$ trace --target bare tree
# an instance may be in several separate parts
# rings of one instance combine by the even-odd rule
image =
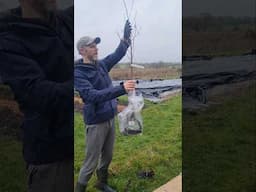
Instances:
[[[134,63],[134,54],[135,40],[136,38],[139,34],[139,29],[138,29],[136,21],[137,12],[136,10],[135,15],[132,21],[130,19],[131,13],[133,12],[134,4],[134,0],[132,0],[131,7],[130,6],[130,11],[128,11],[127,5],[125,0],[123,0],[123,2],[127,19],[128,20],[132,23],[134,23],[133,28],[133,33],[132,31],[131,35],[130,50],[129,48],[128,52],[127,56],[130,62],[130,77],[132,80],[134,76],[133,73],[134,73],[132,64]],[[120,36],[119,37],[120,39]]]

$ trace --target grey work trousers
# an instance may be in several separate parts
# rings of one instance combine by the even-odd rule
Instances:
[[[87,125],[86,128],[86,156],[83,164],[79,174],[78,182],[86,186],[88,182],[96,168],[100,171],[101,170],[108,170],[108,168],[112,159],[113,153],[113,149],[115,138],[115,132],[114,119],[101,123],[92,125]]]
[[[61,161],[47,164],[37,165],[31,165],[31,164],[27,166],[28,176],[28,192],[69,192],[73,191],[74,186],[73,173],[73,160],[63,160],[65,161]]]

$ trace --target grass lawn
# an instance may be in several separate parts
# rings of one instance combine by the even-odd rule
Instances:
[[[14,138],[6,136],[1,136],[0,139],[0,191],[3,192],[26,192],[27,190],[27,183],[25,166],[25,162],[23,161],[22,150],[22,144]]]
[[[255,191],[256,185],[256,169],[255,154],[256,138],[255,131],[256,123],[255,118],[256,116],[255,111],[256,107],[255,98],[255,86],[238,93],[232,97],[227,97],[223,104],[218,106],[213,106],[198,115],[192,115],[188,113],[183,113],[183,136],[183,190],[187,192],[250,192]]]
[[[25,164],[22,153],[22,144],[18,137],[20,133],[20,126],[21,116],[19,112],[18,106],[13,100],[13,95],[9,87],[4,85],[0,84],[0,192],[27,192],[27,184]]]
[[[180,95],[159,104],[154,104],[150,102],[145,102],[145,106],[142,113],[143,116],[144,126],[143,134],[135,136],[121,136],[116,121],[116,140],[113,160],[110,167],[110,176],[109,183],[119,191],[140,192],[151,192],[155,189],[164,184],[172,178],[180,174],[182,161],[181,160],[181,109],[181,97]],[[75,113],[75,177],[76,181],[82,163],[84,159],[85,143],[84,134],[85,130],[81,113]],[[153,178],[139,178],[136,174],[140,171],[148,171],[153,169],[154,173]],[[96,191],[93,187],[96,178],[95,173],[90,181],[88,191]],[[126,99],[123,96],[120,100],[125,102]]]

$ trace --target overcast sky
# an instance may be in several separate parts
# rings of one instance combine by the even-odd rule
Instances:
[[[135,39],[134,58],[134,62],[156,62],[160,61],[169,62],[181,62],[181,17],[182,13],[181,0],[130,0],[126,0],[127,7],[130,14],[130,19],[133,25],[135,18],[139,33]],[[99,50],[99,59],[114,51],[119,42],[118,34],[123,37],[123,29],[126,18],[126,14],[123,2],[123,0],[75,0],[75,43],[80,37],[89,35],[93,37],[98,36],[101,38],[101,42],[98,46]],[[124,57],[121,62],[125,62],[128,61],[128,57]],[[77,50],[75,48],[75,56],[79,57]],[[132,1],[134,1],[133,7],[131,10]]]

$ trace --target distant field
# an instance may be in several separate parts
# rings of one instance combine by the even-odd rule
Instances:
[[[235,31],[233,32],[230,31],[226,32],[191,32],[183,33],[183,56],[200,55],[217,56],[221,56],[226,55],[224,56],[238,55],[249,52],[256,48],[255,41],[255,35],[253,32],[241,31]]]
[[[153,67],[148,67],[150,68],[140,69],[133,69],[133,79],[142,79],[146,80],[153,79],[172,79],[179,78],[181,74],[181,68],[173,67],[161,67],[157,68]],[[131,71],[129,67],[127,68],[115,68],[111,70],[110,74],[113,80],[120,80],[131,79]]]

